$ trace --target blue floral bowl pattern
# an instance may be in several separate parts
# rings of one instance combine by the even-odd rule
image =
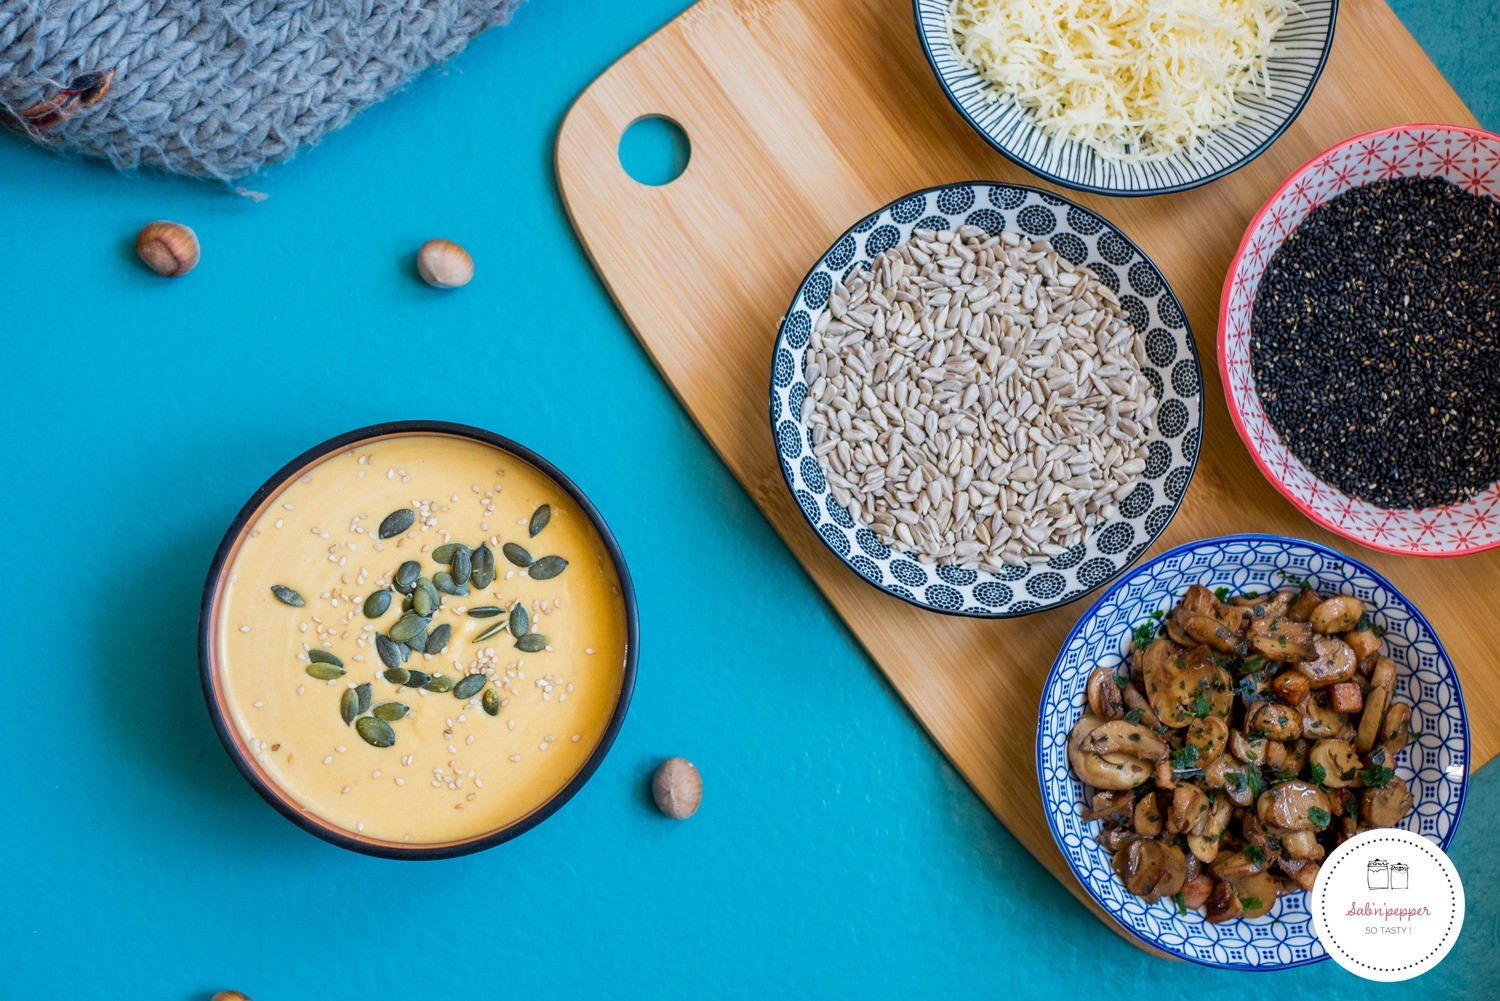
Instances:
[[[1081,820],[1082,790],[1066,763],[1066,735],[1084,708],[1086,681],[1094,667],[1124,665],[1133,629],[1157,610],[1167,611],[1191,583],[1233,591],[1266,590],[1302,581],[1325,593],[1354,594],[1366,603],[1375,622],[1384,628],[1389,657],[1398,664],[1398,697],[1412,705],[1413,742],[1397,757],[1396,772],[1408,784],[1416,804],[1402,826],[1446,848],[1457,829],[1466,791],[1470,743],[1461,689],[1453,666],[1428,621],[1391,583],[1358,561],[1313,542],[1259,535],[1239,535],[1191,543],[1169,551],[1133,571],[1106,592],[1070,632],[1044,687],[1040,708],[1036,761],[1043,805],[1059,849],[1083,886],[1099,905],[1136,938],[1174,956],[1217,968],[1269,970],[1289,968],[1323,960],[1327,954],[1314,936],[1304,893],[1282,897],[1266,917],[1213,925],[1195,911],[1179,917],[1171,901],[1149,904],[1127,892],[1111,870],[1111,855],[1093,840],[1100,824]]]
[[[1268,96],[1249,96],[1242,103],[1245,113],[1239,121],[1210,135],[1202,143],[1171,156],[1142,163],[1126,163],[1106,158],[1079,143],[1054,139],[1037,126],[1033,118],[1012,99],[995,99],[994,88],[959,53],[948,24],[951,0],[913,0],[919,40],[942,89],[961,116],[991,146],[1018,165],[1050,181],[1074,189],[1121,196],[1149,195],[1189,189],[1231,173],[1262,154],[1295,121],[1314,89],[1332,45],[1339,0],[1302,0],[1275,37],[1278,48],[1267,61],[1272,88]]]
[[[1194,341],[1181,306],[1157,267],[1128,239],[1096,213],[1046,191],[997,183],[968,182],[914,192],[871,214],[842,236],[805,277],[782,321],[774,352],[770,392],[770,418],[783,476],[807,520],[828,548],[871,585],[922,607],[946,613],[998,618],[1022,615],[1068,603],[1103,585],[1130,565],[1168,525],[1186,491],[1197,462],[1203,419],[1202,377]],[[835,283],[855,267],[909,238],[914,229],[953,229],[965,224],[1047,238],[1062,257],[1089,268],[1117,293],[1133,328],[1146,336],[1147,360],[1144,370],[1160,401],[1149,438],[1147,466],[1115,519],[1097,524],[1083,542],[1051,559],[992,573],[944,565],[927,565],[886,545],[835,501],[800,416],[807,389],[803,361],[812,330]]]

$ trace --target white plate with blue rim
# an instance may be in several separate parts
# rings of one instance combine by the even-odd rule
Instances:
[[[1079,190],[1119,196],[1141,196],[1187,190],[1232,173],[1266,151],[1297,118],[1312,93],[1332,47],[1339,0],[1299,0],[1296,11],[1289,15],[1274,40],[1276,48],[1268,61],[1269,93],[1241,98],[1242,117],[1189,148],[1167,157],[1135,163],[1105,157],[1083,144],[1051,137],[1013,97],[1003,96],[959,52],[948,21],[952,0],[914,0],[916,28],[924,53],[946,96],[966,122],[993,148],[1027,170],[1053,183]]]
[[[1103,585],[1130,565],[1166,528],[1184,496],[1197,462],[1204,414],[1202,375],[1194,342],[1183,309],[1159,270],[1138,247],[1098,214],[1051,193],[1027,187],[986,182],[965,182],[915,191],[867,216],[838,239],[805,276],[783,318],[774,350],[770,391],[771,424],[783,477],[807,520],[824,544],[868,584],[916,605],[943,613],[992,618],[1014,617],[1066,604]],[[800,414],[807,391],[804,360],[811,333],[835,283],[855,268],[910,237],[914,229],[954,229],[966,225],[1048,239],[1063,258],[1088,267],[1117,294],[1133,328],[1145,334],[1147,359],[1143,369],[1160,402],[1149,429],[1147,463],[1133,490],[1119,505],[1120,516],[1094,525],[1081,543],[1050,559],[991,572],[923,562],[884,543],[835,500]]]
[[[1281,897],[1265,917],[1211,924],[1196,910],[1180,915],[1170,899],[1151,904],[1129,893],[1111,869],[1111,854],[1095,841],[1101,823],[1082,820],[1083,789],[1068,767],[1066,748],[1069,731],[1085,708],[1087,679],[1096,667],[1123,668],[1136,628],[1154,621],[1153,613],[1169,611],[1191,583],[1227,588],[1232,594],[1306,584],[1325,594],[1352,594],[1364,601],[1375,624],[1383,629],[1387,655],[1398,665],[1398,699],[1411,704],[1413,740],[1396,758],[1395,773],[1407,783],[1416,803],[1401,825],[1446,849],[1457,829],[1465,798],[1470,752],[1467,719],[1458,677],[1436,633],[1418,609],[1385,578],[1357,560],[1312,541],[1248,534],[1198,541],[1174,548],[1137,568],[1106,591],[1070,632],[1044,685],[1039,713],[1036,764],[1044,811],[1060,852],[1088,894],[1133,937],[1170,955],[1223,970],[1278,970],[1310,964],[1328,958],[1314,934],[1304,892]]]

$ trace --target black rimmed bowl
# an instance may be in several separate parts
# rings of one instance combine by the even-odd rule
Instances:
[[[1118,196],[1142,196],[1190,189],[1234,172],[1267,150],[1299,115],[1316,85],[1331,50],[1339,0],[1302,0],[1274,38],[1279,50],[1269,58],[1270,96],[1253,95],[1241,100],[1244,116],[1188,149],[1160,159],[1132,164],[1107,158],[1078,142],[1056,139],[1041,129],[1029,112],[980,75],[959,53],[950,25],[951,0],[913,0],[917,32],[927,60],[950,102],[965,120],[988,144],[1018,165],[1051,182],[1078,190]]]
[[[633,691],[638,659],[638,616],[634,590],[621,549],[597,509],[570,479],[546,459],[508,438],[469,425],[432,421],[399,421],[364,427],[327,440],[291,460],[258,489],[233,520],[214,557],[201,602],[199,624],[200,675],[208,713],[229,756],[251,787],[282,815],[307,832],[340,847],[367,855],[402,860],[434,860],[471,854],[511,840],[548,819],[579,791],[605,759],[625,718]],[[232,720],[215,653],[221,588],[250,527],[284,487],[330,455],[377,440],[417,435],[438,435],[470,440],[498,449],[536,468],[572,498],[600,536],[618,577],[626,621],[626,649],[618,700],[595,749],[571,779],[541,806],[506,826],[468,838],[442,843],[414,845],[376,839],[345,830],[298,806],[258,763]]]
[[[837,240],[804,278],[782,320],[774,350],[770,391],[770,418],[782,475],[810,526],[841,561],[872,586],[918,606],[938,612],[985,618],[1009,618],[1060,606],[1085,595],[1123,572],[1167,527],[1186,492],[1198,459],[1204,413],[1201,371],[1194,341],[1183,309],[1156,265],[1111,223],[1090,210],[1051,193],[1028,187],[975,181],[915,191],[867,216]],[[836,501],[800,413],[808,392],[804,362],[811,335],[834,286],[856,266],[907,240],[915,229],[954,229],[966,225],[1048,239],[1061,256],[1092,271],[1117,294],[1133,328],[1146,336],[1147,363],[1142,367],[1160,402],[1149,429],[1147,466],[1120,507],[1119,517],[1096,524],[1081,543],[1048,560],[993,573],[940,564],[923,564],[913,555],[889,547]]]

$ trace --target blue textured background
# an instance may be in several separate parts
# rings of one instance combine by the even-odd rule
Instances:
[[[1375,988],[1328,963],[1265,981],[1149,959],[1095,922],[993,819],[932,747],[670,396],[614,310],[570,233],[552,179],[552,139],[570,100],[613,60],[684,6],[681,0],[545,0],[318,149],[252,183],[273,197],[258,205],[191,182],[132,176],[0,141],[0,259],[7,275],[0,326],[9,432],[8,664],[0,766],[7,802],[0,867],[0,998],[197,1001],[225,986],[276,999],[753,995],[1122,996],[1129,992],[1239,999],[1264,988],[1340,997],[1491,996],[1500,977],[1500,905],[1483,892],[1500,877],[1500,767],[1477,777],[1454,855],[1470,889],[1468,924],[1452,957],[1407,988]],[[348,855],[302,833],[265,806],[234,772],[202,712],[193,647],[197,600],[209,557],[231,516],[265,476],[306,446],[352,426],[413,415],[478,423],[526,442],[570,471],[606,514],[631,560],[641,599],[644,653],[635,703],[616,749],[589,786],[559,815],[515,844],[466,860],[415,866]],[[1484,123],[1500,127],[1500,41],[1492,2],[1402,0],[1395,6]],[[190,278],[168,284],[133,261],[133,233],[158,216],[193,224],[204,243],[204,261]],[[706,805],[690,823],[669,823],[650,808],[644,779],[662,755],[691,756],[706,774]],[[414,247],[434,234],[462,241],[477,259],[478,279],[459,293],[432,292],[410,276]]]

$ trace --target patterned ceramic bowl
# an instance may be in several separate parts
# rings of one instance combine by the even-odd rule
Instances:
[[[1500,481],[1463,504],[1424,509],[1387,510],[1351,497],[1313,474],[1288,448],[1267,417],[1258,394],[1251,365],[1250,330],[1253,305],[1262,276],[1278,248],[1310,211],[1342,192],[1378,180],[1400,177],[1443,177],[1470,192],[1500,199],[1500,136],[1468,128],[1442,125],[1405,125],[1360,135],[1342,142],[1292,174],[1252,220],[1228,272],[1222,296],[1218,336],[1219,363],[1231,418],[1263,474],[1304,514],[1322,526],[1370,548],[1393,553],[1428,556],[1460,556],[1500,546]]]
[[[1142,196],[1190,189],[1231,173],[1262,154],[1294,121],[1306,103],[1322,71],[1332,44],[1339,0],[1302,0],[1276,37],[1280,50],[1269,59],[1271,97],[1251,97],[1242,102],[1246,113],[1238,122],[1209,136],[1203,143],[1172,156],[1143,163],[1123,163],[1105,158],[1080,143],[1050,138],[1012,98],[997,99],[996,89],[960,56],[948,23],[952,0],[914,0],[917,29],[924,52],[943,90],[961,116],[989,144],[1013,162],[1050,181],[1074,189],[1119,196]]]
[[[1068,768],[1066,749],[1068,733],[1084,709],[1087,678],[1095,667],[1124,665],[1134,629],[1158,610],[1168,611],[1191,583],[1228,587],[1230,591],[1267,590],[1303,579],[1322,592],[1358,595],[1370,608],[1372,618],[1384,628],[1389,657],[1398,664],[1398,697],[1412,705],[1413,742],[1397,756],[1396,774],[1407,782],[1417,804],[1402,826],[1446,847],[1455,833],[1463,807],[1469,763],[1469,736],[1461,689],[1452,664],[1428,621],[1392,584],[1364,564],[1316,543],[1263,535],[1239,535],[1190,543],[1156,557],[1111,587],[1083,617],[1068,636],[1042,691],[1037,742],[1037,768],[1044,808],[1059,849],[1090,896],[1134,937],[1166,953],[1206,965],[1231,969],[1283,969],[1323,960],[1327,954],[1314,936],[1304,893],[1282,897],[1265,917],[1214,925],[1196,911],[1179,916],[1170,900],[1151,905],[1129,893],[1113,873],[1110,854],[1094,841],[1100,823],[1082,821],[1083,790]]]
[[[916,191],[869,215],[842,236],[809,272],[784,316],[775,346],[770,393],[771,422],[783,476],[810,525],[841,560],[872,585],[926,609],[979,617],[1012,617],[1066,604],[1099,587],[1130,565],[1169,524],[1188,486],[1197,461],[1203,418],[1202,382],[1196,348],[1182,308],[1157,267],[1132,243],[1098,214],[1050,193],[1025,187],[982,182],[968,182]],[[1089,268],[1118,294],[1135,330],[1145,332],[1148,360],[1144,371],[1161,401],[1149,437],[1147,466],[1114,520],[1098,523],[1083,542],[1050,560],[991,573],[943,565],[923,565],[913,555],[892,550],[835,501],[800,414],[807,391],[803,360],[814,324],[825,309],[832,286],[857,265],[906,240],[914,229],[951,229],[965,224],[1047,238],[1062,257]]]

